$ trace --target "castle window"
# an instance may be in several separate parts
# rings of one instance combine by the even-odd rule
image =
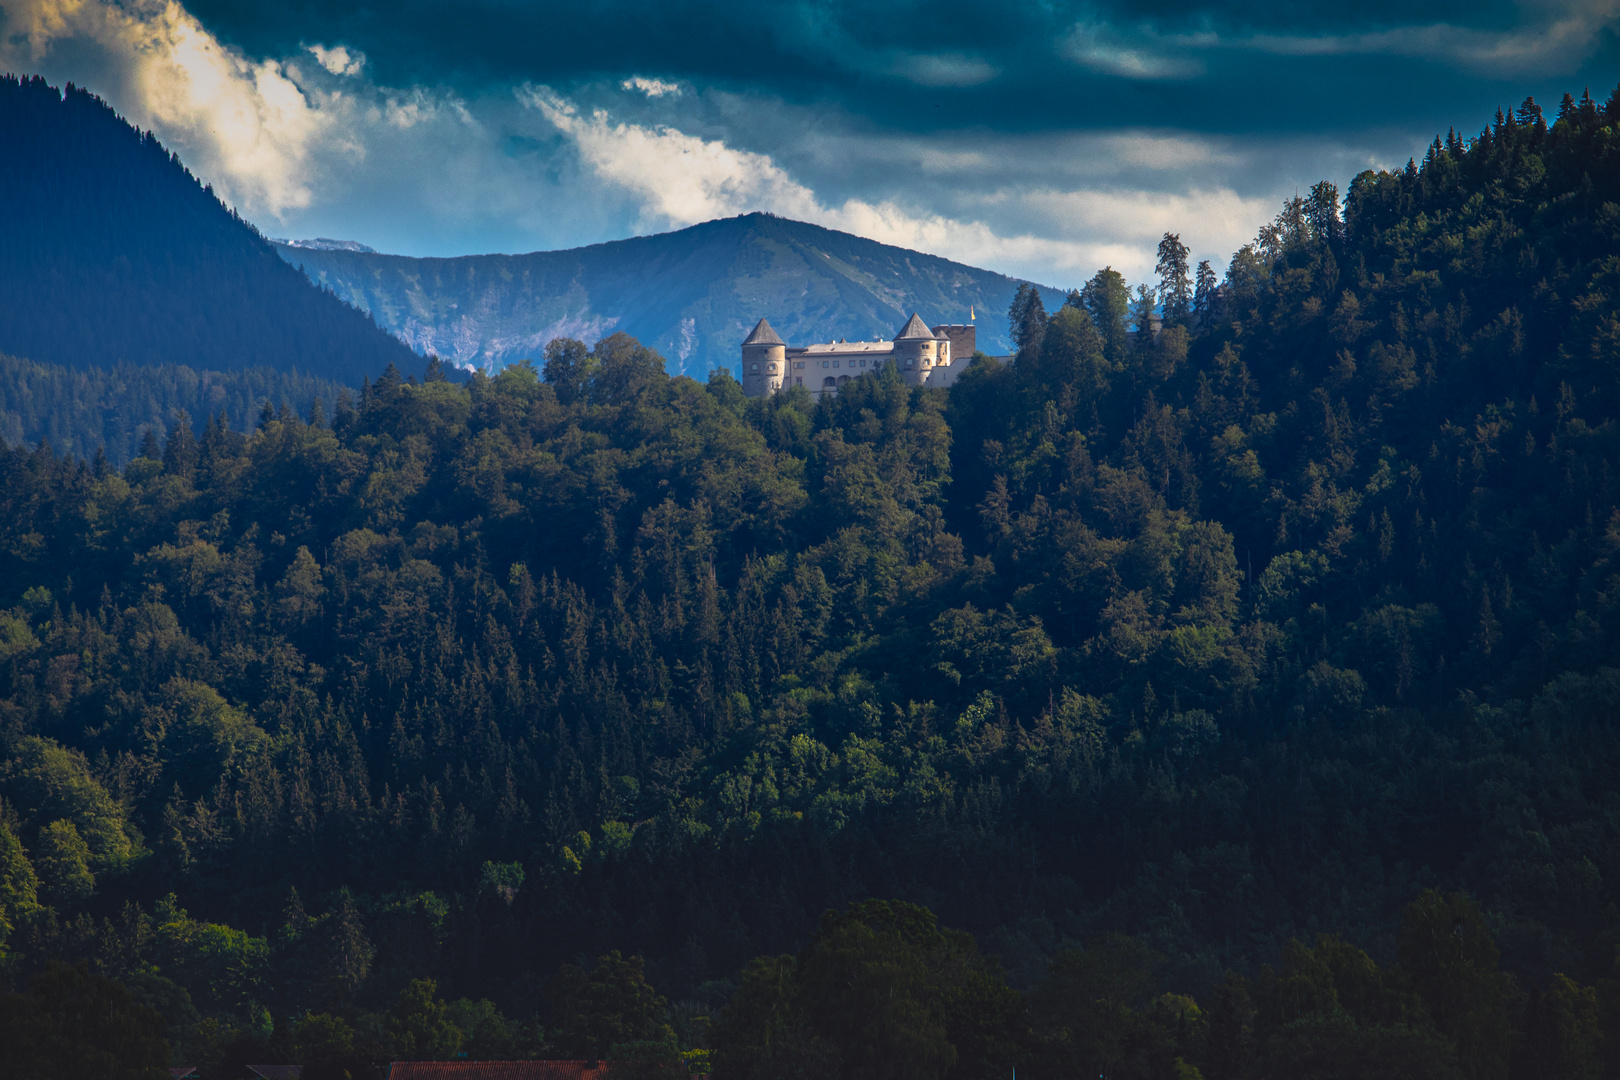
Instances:
[[[839,360],[832,360],[832,365],[835,369],[840,366]]]
[[[769,364],[767,367],[767,371],[772,374],[775,374],[776,370],[774,364]]]
[[[805,364],[802,360],[795,363],[795,368],[801,370],[805,368]]]
[[[751,365],[751,372],[758,372],[758,364],[756,363]]]
[[[828,367],[829,365],[829,361],[825,360],[823,362],[823,367],[824,369]]]

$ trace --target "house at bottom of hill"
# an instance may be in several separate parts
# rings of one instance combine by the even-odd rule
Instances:
[[[972,324],[944,324],[929,328],[915,312],[890,341],[842,341],[799,346],[788,346],[763,317],[741,345],[744,393],[760,398],[799,385],[814,395],[833,394],[851,380],[892,362],[903,380],[911,386],[949,387],[971,363],[976,345],[976,327]]]
[[[536,1060],[532,1061],[434,1061],[392,1062],[384,1080],[607,1080],[607,1063],[602,1061],[556,1060]]]

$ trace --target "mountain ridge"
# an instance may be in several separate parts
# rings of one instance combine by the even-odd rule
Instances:
[[[589,342],[616,331],[627,332],[665,355],[670,372],[704,377],[710,369],[735,366],[738,344],[761,315],[768,318],[791,343],[891,335],[913,310],[932,324],[969,321],[970,312],[993,313],[981,326],[980,349],[1003,353],[1011,347],[1001,321],[1020,280],[962,263],[766,213],[751,213],[666,232],[555,251],[425,258],[277,245],[277,252],[316,282],[363,311],[419,353],[435,353],[461,366],[498,368],[523,359],[538,359],[546,343],[557,337],[579,337]],[[1043,297],[1053,308],[1062,302],[1063,292],[1042,286]]]
[[[0,76],[0,223],[5,237],[0,260],[0,353],[77,367],[180,364],[199,370],[236,371],[257,367],[314,372],[357,386],[393,363],[402,370],[421,370],[421,362],[363,315],[290,270],[258,231],[229,208],[150,133],[137,130],[98,97],[70,83],[61,91],[39,77]]]

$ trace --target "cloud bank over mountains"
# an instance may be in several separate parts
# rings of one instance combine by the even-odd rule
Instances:
[[[1159,234],[1170,229],[1219,267],[1287,197],[1323,176],[1343,184],[1361,168],[1399,166],[1449,123],[1482,124],[1494,107],[1590,85],[1602,95],[1620,72],[1620,0],[1467,4],[1456,2],[1276,10],[1167,0],[1124,8],[1101,4],[1003,5],[977,0],[940,4],[603,2],[570,9],[479,0],[454,8],[412,0],[385,7],[367,2],[261,4],[215,0],[0,0],[0,68],[83,84],[159,135],[243,214],[274,235],[343,236],[398,254],[441,255],[572,246],[762,209],[1055,285],[1075,285],[1105,263],[1145,278]]]

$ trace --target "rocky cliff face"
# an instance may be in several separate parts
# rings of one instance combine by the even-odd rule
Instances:
[[[419,353],[434,353],[465,367],[497,369],[530,357],[538,361],[547,341],[566,335],[590,342],[615,331],[628,332],[663,353],[672,372],[703,378],[715,367],[736,367],[739,342],[762,315],[791,343],[890,336],[914,309],[929,323],[968,321],[970,309],[978,315],[980,349],[992,353],[1009,351],[1004,315],[1018,282],[1003,275],[792,220],[755,213],[667,233],[565,251],[423,259],[344,250],[278,246],[283,258],[361,309]],[[1049,308],[1061,302],[1061,293],[1044,289]]]

